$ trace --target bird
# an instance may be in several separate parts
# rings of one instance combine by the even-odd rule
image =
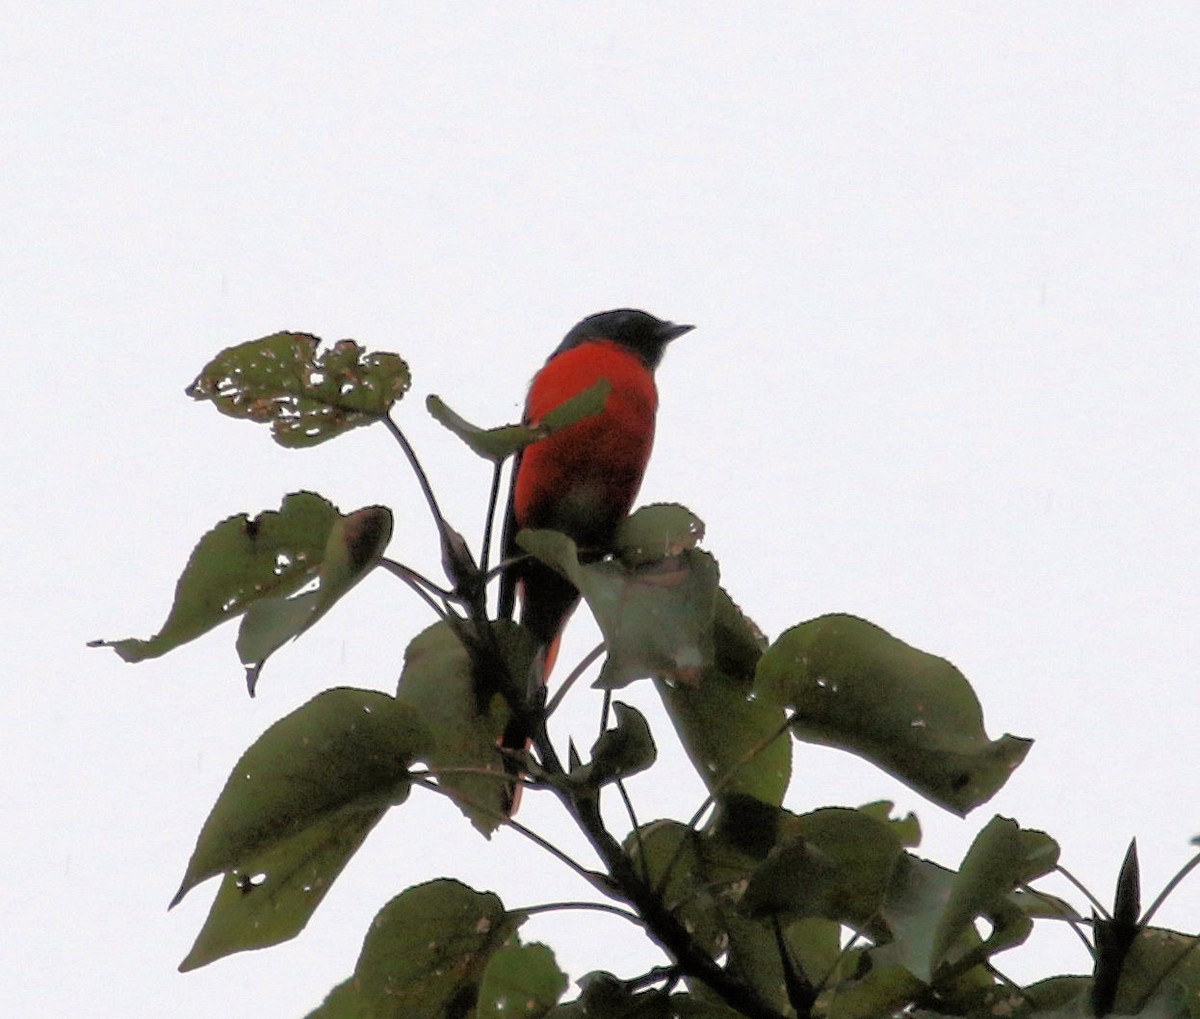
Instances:
[[[695,328],[661,319],[641,310],[624,308],[593,314],[579,321],[568,333],[531,380],[524,408],[523,423],[534,426],[550,411],[605,378],[611,387],[601,411],[525,448],[515,460],[502,540],[502,553],[510,564],[502,574],[498,606],[500,618],[511,619],[520,593],[520,623],[531,632],[536,644],[534,684],[543,687],[555,660],[563,628],[580,600],[578,589],[552,569],[521,554],[515,540],[519,529],[548,528],[572,538],[584,557],[595,558],[610,549],[617,528],[629,512],[639,491],[653,445],[658,399],[655,374],[668,344]],[[526,745],[527,735],[506,732],[502,745],[516,749]]]

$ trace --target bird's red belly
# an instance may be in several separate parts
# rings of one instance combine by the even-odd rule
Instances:
[[[559,529],[584,547],[605,544],[634,503],[653,444],[657,395],[652,375],[636,355],[606,341],[585,344],[557,355],[536,377],[526,404],[526,419],[534,423],[550,410],[606,377],[612,387],[602,412],[524,450],[514,492],[514,510],[519,526]]]

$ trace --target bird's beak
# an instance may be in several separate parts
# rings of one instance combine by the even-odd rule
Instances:
[[[658,338],[664,343],[672,341],[693,330],[696,326],[688,324],[678,324],[670,322],[664,322],[656,331]]]

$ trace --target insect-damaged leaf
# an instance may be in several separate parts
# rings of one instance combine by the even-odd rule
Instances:
[[[200,882],[223,872],[225,876],[205,926],[181,969],[192,969],[230,953],[277,943],[297,935],[363,839],[389,807],[403,801],[409,793],[409,765],[432,747],[432,737],[415,710],[378,691],[336,688],[322,693],[269,728],[240,758],[203,827],[173,905]]]
[[[194,399],[211,401],[222,414],[270,424],[275,442],[290,448],[313,446],[359,426],[368,425],[382,418],[409,387],[411,378],[407,364],[396,353],[367,352],[356,342],[345,338],[318,355],[319,338],[305,333],[282,332],[224,349],[200,373],[186,391]]]
[[[252,518],[242,513],[219,523],[198,542],[177,584],[173,605],[159,633],[151,638],[92,642],[93,646],[110,646],[126,661],[135,662],[159,656],[244,613],[237,645],[253,693],[253,682],[267,657],[282,644],[304,632],[376,565],[392,534],[392,515],[385,507],[371,506],[343,516],[332,503],[313,492],[300,492],[287,495],[278,511],[265,511]]]

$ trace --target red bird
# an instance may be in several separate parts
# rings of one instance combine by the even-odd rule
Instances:
[[[504,556],[520,555],[514,537],[521,528],[548,528],[567,534],[582,551],[603,552],[609,548],[619,523],[627,516],[638,493],[652,447],[658,398],[654,374],[668,343],[695,328],[658,319],[642,310],[621,309],[588,316],[572,328],[530,383],[523,420],[533,424],[562,403],[605,378],[612,386],[602,411],[526,448],[516,461],[504,533]],[[517,588],[521,593],[521,623],[532,632],[542,650],[541,683],[552,667],[562,629],[581,597],[573,585],[545,565],[526,559],[508,570],[501,582],[500,615],[511,619]]]

